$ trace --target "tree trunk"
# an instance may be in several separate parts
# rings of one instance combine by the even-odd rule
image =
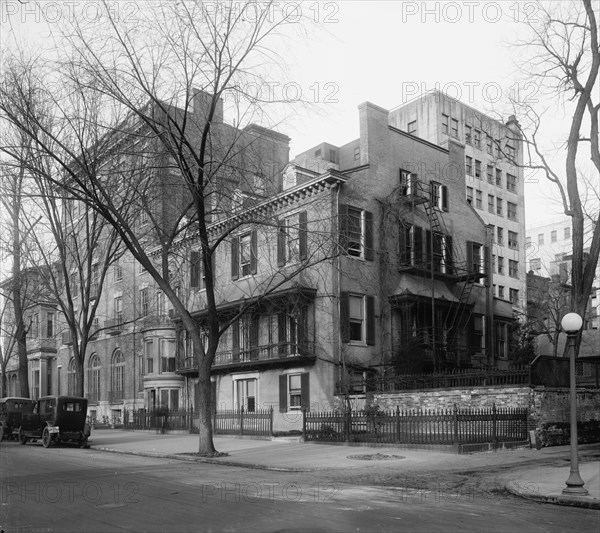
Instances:
[[[199,454],[204,455],[212,455],[216,453],[213,440],[212,415],[213,410],[211,384],[210,377],[211,365],[213,358],[209,356],[209,351],[202,356],[201,352],[197,355],[198,367],[199,392],[198,403]],[[201,342],[199,331],[194,331],[194,338]],[[200,347],[200,344],[195,345]]]

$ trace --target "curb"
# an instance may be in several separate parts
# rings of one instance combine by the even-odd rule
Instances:
[[[536,501],[543,503],[548,503],[565,506],[570,506],[583,508],[600,510],[600,500],[595,499],[589,500],[584,500],[585,496],[577,497],[571,497],[563,495],[547,496],[527,491],[523,491],[518,481],[505,481],[504,484],[507,491],[516,496],[526,499]]]
[[[128,450],[122,450],[104,447],[94,447],[91,449],[105,452],[154,458],[169,459],[190,462],[197,462],[225,466],[230,466],[251,469],[272,471],[281,472],[309,472],[316,471],[316,468],[279,467],[233,461],[227,461],[206,457],[194,456],[191,454],[167,454],[156,452],[143,452]]]

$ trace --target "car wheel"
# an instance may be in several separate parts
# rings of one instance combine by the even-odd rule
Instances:
[[[51,436],[47,427],[43,429],[42,439],[42,443],[45,448],[46,448],[50,447],[51,441]]]
[[[27,442],[27,436],[26,438],[25,433],[21,428],[18,435],[19,441],[21,445],[25,445]]]
[[[83,449],[85,448],[89,448],[88,439],[88,437],[84,435],[83,437],[79,439],[79,447]]]

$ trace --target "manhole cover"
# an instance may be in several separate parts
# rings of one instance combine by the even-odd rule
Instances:
[[[377,453],[375,454],[367,454],[351,455],[346,457],[350,459],[361,460],[369,461],[374,460],[395,460],[404,459],[404,456]]]

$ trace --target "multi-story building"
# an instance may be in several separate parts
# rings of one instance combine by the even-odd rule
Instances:
[[[432,90],[390,111],[390,125],[444,147],[454,138],[465,145],[466,198],[475,208],[485,222],[493,228],[492,259],[494,275],[494,293],[497,298],[509,301],[520,311],[524,311],[526,300],[526,276],[523,148],[515,117],[511,116],[505,124],[437,90]],[[418,162],[423,167],[427,162]]]
[[[223,322],[242,304],[251,306],[251,312],[232,324],[222,341],[213,366],[213,397],[218,408],[248,408],[275,406],[275,429],[300,428],[300,409],[332,409],[347,396],[358,397],[369,387],[370,377],[394,372],[508,364],[508,332],[512,317],[511,302],[493,297],[491,262],[492,233],[476,209],[465,197],[464,145],[450,138],[444,148],[391,126],[389,111],[367,102],[359,107],[360,137],[340,147],[324,143],[297,156],[284,170],[279,194],[228,219],[240,228],[227,247],[221,249],[215,261],[219,312]],[[182,331],[178,333],[176,365],[188,381],[187,398],[193,400],[198,375],[193,347]],[[198,283],[195,315],[201,323],[205,309],[202,286]],[[265,213],[278,224],[255,225],[258,214]],[[288,279],[285,275],[300,266],[299,275]],[[214,227],[228,223],[227,219],[216,222]],[[264,291],[278,283],[277,291]]]

